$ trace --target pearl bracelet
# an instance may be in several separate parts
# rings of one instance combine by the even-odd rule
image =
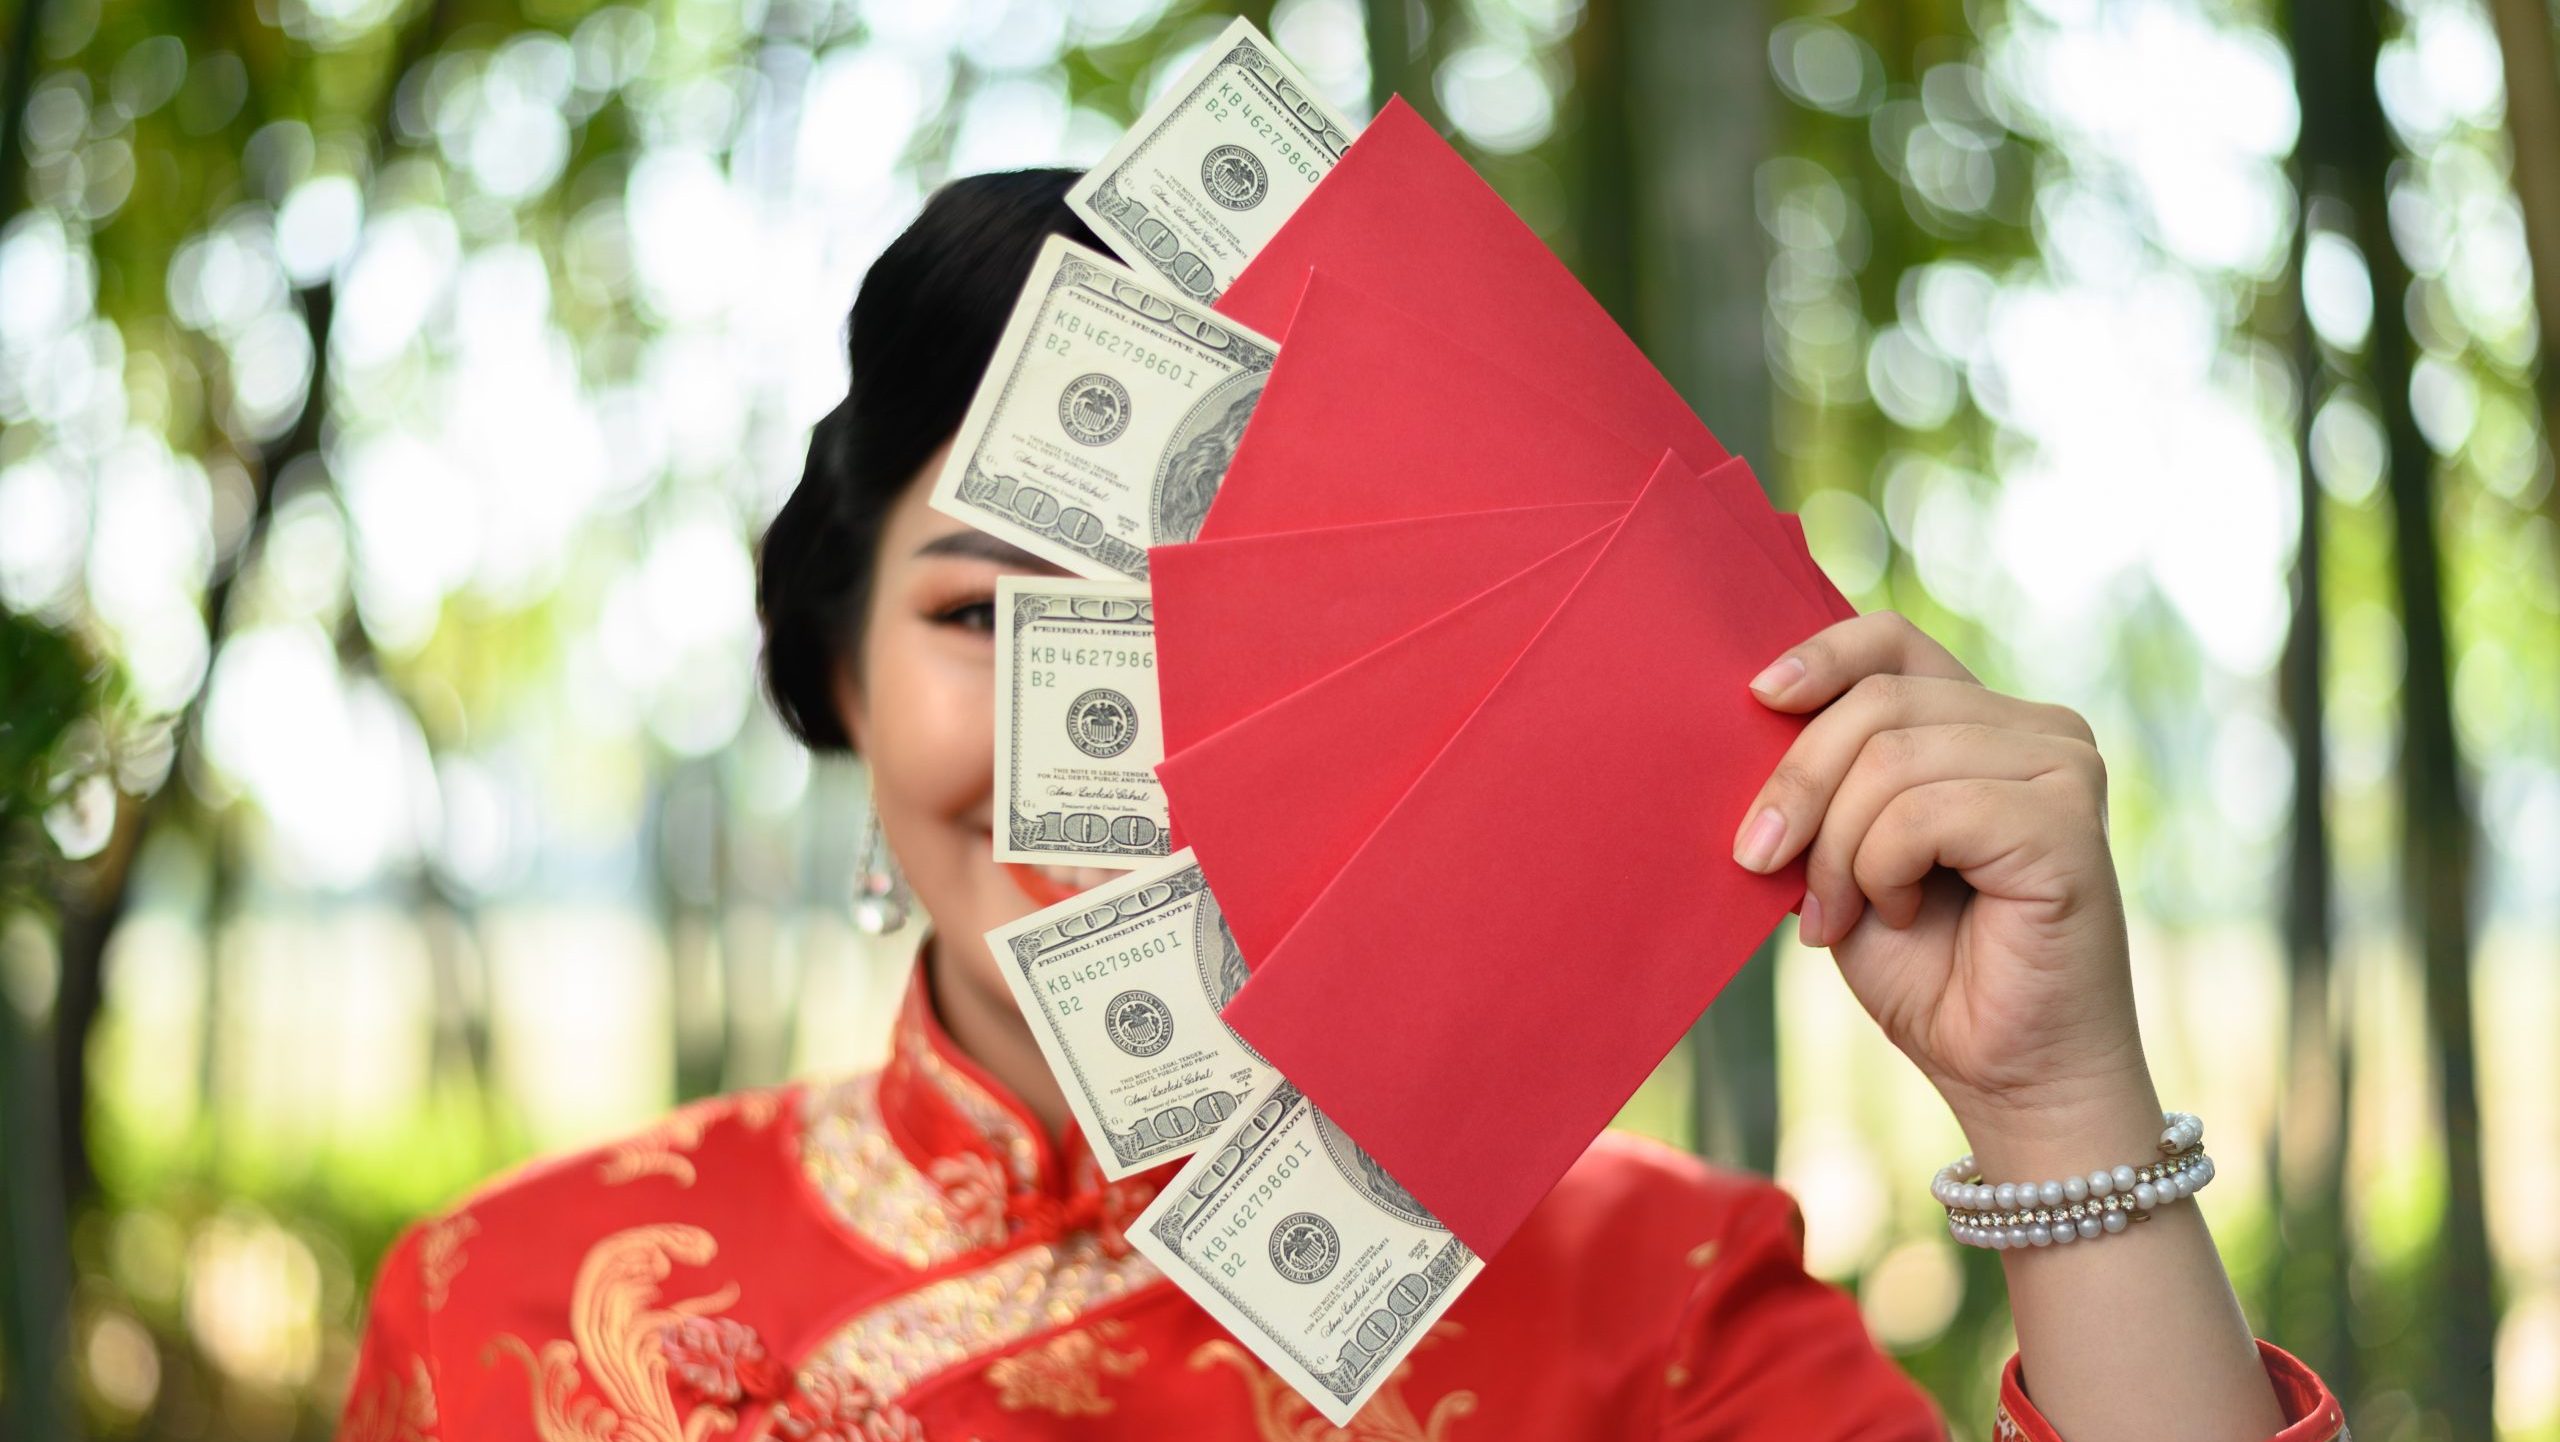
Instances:
[[[2044,1182],[1987,1184],[1975,1169],[1975,1158],[1969,1153],[1939,1170],[1932,1183],[1932,1195],[1947,1208],[1950,1234],[1961,1243],[1993,1249],[2041,1247],[2123,1232],[2134,1221],[2148,1220],[2151,1209],[2192,1195],[2214,1178],[2214,1162],[2202,1151],[2202,1122],[2192,1113],[2165,1112],[2159,1162],[2139,1167],[2127,1164]]]

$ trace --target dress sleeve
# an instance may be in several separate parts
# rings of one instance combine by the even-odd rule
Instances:
[[[435,1442],[440,1437],[435,1388],[435,1363],[429,1335],[430,1317],[420,1259],[422,1228],[412,1227],[393,1244],[377,1275],[338,1432],[339,1442]]]
[[[1688,1259],[1699,1272],[1672,1338],[1663,1384],[1659,1436],[1665,1439],[1764,1439],[1768,1442],[1824,1442],[1834,1438],[1864,1442],[1943,1442],[1949,1432],[1935,1402],[1871,1339],[1853,1298],[1804,1270],[1802,1210],[1783,1188],[1756,1188],[1718,1237],[1698,1247]]]
[[[2310,1367],[2275,1345],[2259,1338],[2257,1346],[2287,1423],[2271,1442],[2347,1442],[2348,1435],[2341,1406]],[[2063,1442],[2059,1434],[2034,1406],[2026,1394],[2020,1358],[2014,1351],[2001,1372],[2000,1402],[1994,1430],[1995,1442]]]

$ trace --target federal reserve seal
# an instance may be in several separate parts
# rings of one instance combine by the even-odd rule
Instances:
[[[1273,1230],[1268,1251],[1271,1264],[1284,1278],[1297,1283],[1314,1283],[1329,1274],[1340,1260],[1341,1247],[1337,1231],[1325,1218],[1310,1212],[1297,1212],[1282,1219]]]
[[[1113,997],[1105,1009],[1104,1020],[1109,1039],[1124,1052],[1135,1057],[1149,1057],[1163,1051],[1170,1043],[1174,1025],[1169,1009],[1159,997],[1142,990],[1130,990]]]
[[[1060,422],[1070,438],[1085,445],[1100,446],[1114,441],[1124,433],[1130,420],[1130,396],[1123,384],[1103,373],[1089,373],[1072,380],[1063,390],[1059,405]]]
[[[1268,174],[1263,162],[1248,150],[1234,144],[1222,144],[1207,152],[1202,169],[1202,183],[1209,198],[1230,210],[1241,211],[1252,209],[1264,199],[1269,189]]]
[[[1067,710],[1069,740],[1084,754],[1097,759],[1107,759],[1125,752],[1136,739],[1138,726],[1136,709],[1124,694],[1105,688],[1096,688],[1079,695]]]

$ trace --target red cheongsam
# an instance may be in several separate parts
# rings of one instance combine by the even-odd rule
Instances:
[[[1943,1439],[1932,1401],[1871,1343],[1852,1299],[1803,1270],[1800,1211],[1775,1184],[1615,1133],[1596,1143],[1345,1431],[1336,1431],[1126,1243],[1122,1230],[1176,1168],[1104,1184],[1079,1133],[1054,1146],[1020,1103],[958,1050],[936,1021],[920,968],[896,1022],[890,1060],[875,1074],[720,1097],[685,1107],[631,1138],[528,1168],[403,1233],[380,1270],[341,1430],[348,1441],[590,1442],[1002,1442],[1006,1439],[1290,1439],[1294,1442],[1474,1442],[1478,1439]],[[2289,1419],[2280,1442],[2333,1442],[2346,1436],[2337,1404],[2299,1361],[2259,1344]],[[2059,1441],[2026,1399],[2014,1355],[2004,1372],[1997,1438]]]

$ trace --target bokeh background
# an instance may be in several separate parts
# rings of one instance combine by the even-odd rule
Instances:
[[[10,1438],[327,1436],[375,1258],[397,1226],[524,1156],[601,1138],[700,1093],[870,1063],[913,937],[867,938],[847,916],[864,778],[796,750],[755,690],[752,543],[798,473],[806,427],[843,391],[842,316],[865,264],[947,175],[1095,158],[1234,11],[1178,0],[12,0],[0,85],[0,1207],[0,1431]],[[2560,392],[2560,78],[2545,0],[1869,0],[1284,0],[1243,5],[1350,114],[1406,94],[1556,248],[1789,507],[1844,590],[1919,618],[1995,685],[2081,708],[2102,733],[2154,1064],[2170,1103],[2203,1111],[2224,1166],[2206,1205],[2254,1324],[2332,1380],[2365,1442],[2560,1436],[2560,537],[2552,451]],[[1979,1439],[2010,1337],[1995,1259],[1946,1244],[1924,1178],[1962,1138],[1818,955],[1778,940],[1630,1106],[1625,1122],[1780,1177],[1805,1206],[1812,1268],[1857,1291],[1871,1328]]]

